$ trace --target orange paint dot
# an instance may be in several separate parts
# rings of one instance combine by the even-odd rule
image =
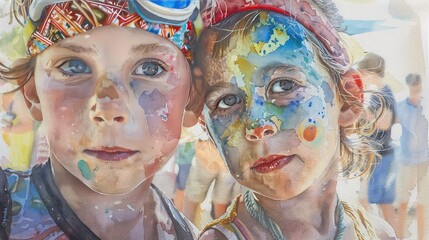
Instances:
[[[303,136],[303,138],[307,141],[313,141],[315,138],[317,134],[317,127],[315,125],[311,125],[304,129]]]

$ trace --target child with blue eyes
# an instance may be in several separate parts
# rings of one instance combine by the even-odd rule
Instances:
[[[362,81],[360,73],[350,67],[351,61],[337,29],[341,29],[340,18],[332,1],[300,1],[296,0],[278,1],[257,0],[253,1],[235,0],[234,1],[208,2],[202,13],[207,28],[202,32],[197,50],[196,67],[204,81],[204,99],[202,114],[206,127],[232,174],[238,182],[249,189],[242,196],[238,196],[223,216],[207,226],[200,235],[201,239],[394,239],[393,229],[380,219],[375,224],[362,208],[340,200],[336,192],[338,173],[353,175],[369,168],[377,156],[366,136],[373,130],[374,121],[369,121],[364,117],[362,104],[363,98]]]
[[[180,137],[184,111],[190,101],[192,84],[189,63],[192,59],[192,45],[195,41],[194,27],[191,20],[196,14],[198,1],[180,1],[177,6],[168,1],[158,1],[64,0],[60,1],[35,0],[31,1],[13,1],[16,19],[25,18],[24,31],[27,44],[27,58],[19,60],[9,67],[2,63],[0,67],[0,79],[19,84],[32,117],[45,125],[47,139],[50,146],[50,157],[46,164],[36,166],[24,173],[8,169],[0,170],[0,239],[191,239],[195,237],[195,227],[176,210],[172,204],[151,182],[154,175],[172,155]]]

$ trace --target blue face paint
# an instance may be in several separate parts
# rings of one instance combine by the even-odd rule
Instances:
[[[79,160],[78,163],[78,167],[82,175],[85,179],[90,180],[92,179],[94,175],[90,168],[89,167],[88,163],[84,160]]]

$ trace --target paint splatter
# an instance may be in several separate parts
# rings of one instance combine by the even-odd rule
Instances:
[[[303,138],[307,141],[311,142],[312,141],[316,138],[317,134],[317,127],[315,125],[311,125],[307,127],[304,130],[303,134]]]
[[[323,89],[325,96],[324,100],[326,101],[324,102],[330,103],[332,107],[333,103],[334,97],[334,95],[329,85],[326,81],[323,81],[321,85],[322,90]]]
[[[82,175],[85,179],[90,180],[93,178],[93,172],[91,171],[87,162],[83,160],[79,160],[78,163],[78,167]]]

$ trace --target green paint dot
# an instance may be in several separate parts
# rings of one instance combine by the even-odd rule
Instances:
[[[88,165],[86,161],[82,160],[81,159],[78,163],[78,167],[81,172],[82,175],[85,179],[90,180],[93,178],[93,174]]]

